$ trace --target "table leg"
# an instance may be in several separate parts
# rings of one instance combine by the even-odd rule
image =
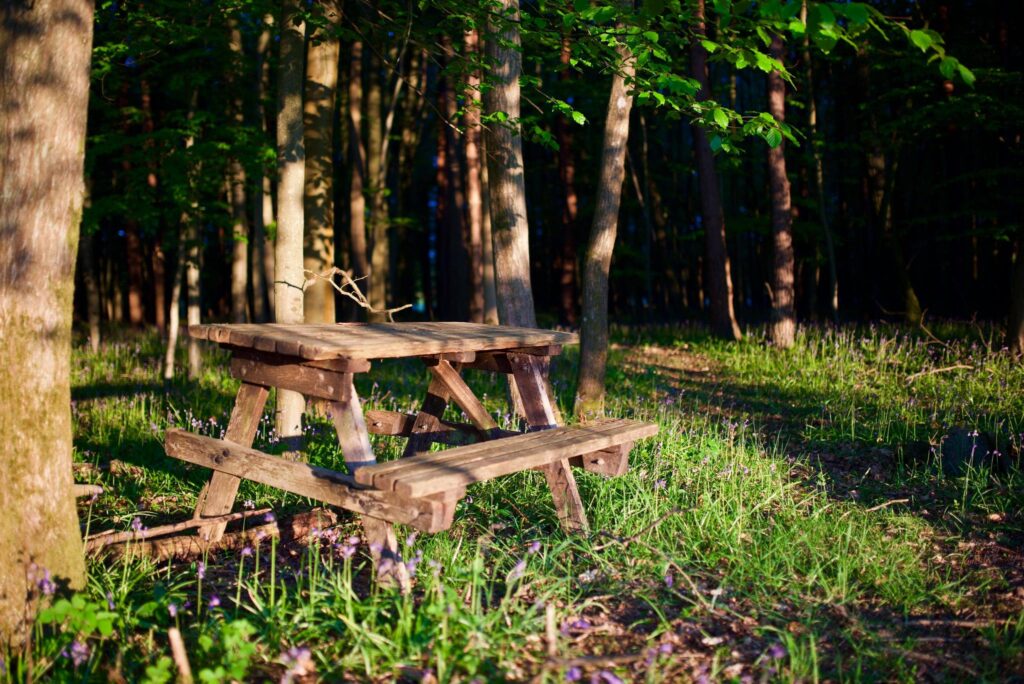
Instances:
[[[224,439],[245,447],[251,447],[268,397],[268,387],[243,382],[238,391]],[[194,518],[218,516],[230,513],[240,484],[239,478],[216,470],[200,494]],[[225,531],[226,523],[217,523],[209,526],[204,533],[211,542],[219,541]]]
[[[521,396],[528,423],[532,429],[549,429],[557,426],[560,421],[539,358],[523,354],[508,354],[516,386]],[[568,531],[587,531],[589,526],[571,467],[567,458],[541,468],[547,480],[561,525]]]
[[[444,381],[433,373],[431,379],[423,405],[416,417],[413,428],[402,457],[405,458],[427,452],[432,444],[430,435],[439,431],[440,421],[450,398],[450,393]],[[457,372],[462,364],[454,363],[451,367]]]
[[[376,463],[358,395],[352,381],[352,375],[348,374],[345,400],[331,402],[330,411],[336,430],[343,457],[351,473],[359,467]],[[377,582],[382,585],[397,585],[404,591],[409,588],[409,575],[399,553],[397,538],[393,523],[362,514],[361,519],[366,541],[370,549],[377,575]]]

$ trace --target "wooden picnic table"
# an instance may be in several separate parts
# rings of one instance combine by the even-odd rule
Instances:
[[[231,352],[230,373],[241,381],[224,439],[216,439],[173,428],[167,431],[165,445],[168,455],[214,470],[198,501],[196,518],[230,514],[242,478],[267,484],[358,513],[381,580],[404,580],[393,523],[401,523],[429,533],[444,530],[452,524],[455,507],[469,484],[532,468],[544,472],[561,525],[568,530],[587,530],[587,522],[571,465],[609,477],[624,474],[633,441],[657,433],[657,426],[632,420],[607,419],[570,427],[562,426],[546,375],[549,358],[579,340],[575,333],[466,323],[432,323],[250,324],[189,326],[189,336],[218,343]],[[254,450],[252,445],[271,388],[293,390],[327,405],[348,471],[343,473]],[[418,414],[379,410],[364,411],[353,382],[354,374],[370,372],[373,360],[417,357],[428,367],[431,379]],[[467,368],[508,374],[518,392],[529,430],[524,434],[501,429],[461,376]],[[399,435],[409,438],[402,459],[377,463],[369,434]],[[449,401],[459,406],[471,422],[466,424],[442,419]],[[224,534],[224,523],[211,523],[205,533],[215,542]],[[434,443],[461,445],[431,453]]]

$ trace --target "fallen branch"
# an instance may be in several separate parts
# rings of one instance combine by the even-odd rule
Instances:
[[[907,377],[905,381],[908,385],[918,378],[928,375],[941,373],[960,369],[969,370],[973,370],[974,366],[963,364],[956,364],[951,366],[927,370],[918,372]]]
[[[178,671],[178,677],[177,681],[181,684],[191,684],[193,681],[193,676],[181,634],[178,628],[173,627],[168,630],[168,637],[173,659]]]
[[[896,499],[885,502],[869,508],[864,512],[873,512],[887,507],[893,505],[904,503],[908,503],[910,499],[904,498]]]
[[[172,559],[189,560],[200,558],[213,551],[238,550],[246,546],[253,546],[265,539],[276,537],[281,539],[283,543],[306,543],[315,528],[322,529],[332,526],[337,523],[337,517],[332,511],[325,509],[315,509],[291,517],[238,531],[225,533],[220,540],[214,542],[197,535],[182,535],[114,544],[103,547],[97,550],[114,558],[131,557],[145,557],[160,562]],[[215,520],[207,517],[203,522]]]
[[[263,509],[239,512],[219,516],[193,519],[183,522],[148,528],[117,533],[113,531],[104,531],[91,536],[86,539],[86,552],[114,544],[155,538],[199,527],[203,527],[218,523],[224,523],[256,516],[262,516],[272,511],[269,507]]]

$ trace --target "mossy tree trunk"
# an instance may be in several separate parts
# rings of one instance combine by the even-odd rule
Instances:
[[[74,274],[84,193],[83,168],[94,3],[83,0],[38,0],[33,3],[5,3],[0,13],[0,104],[5,114],[0,120],[0,304],[0,472],[1,538],[5,544],[0,565],[0,643],[20,644],[32,623],[39,580],[47,573],[57,582],[79,589],[86,583],[83,546],[72,488],[72,427],[70,405],[70,357]]]

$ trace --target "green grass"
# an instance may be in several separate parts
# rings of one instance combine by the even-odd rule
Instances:
[[[776,351],[756,337],[735,345],[716,342],[697,329],[619,330],[609,372],[609,413],[658,421],[661,434],[633,449],[629,474],[616,480],[577,474],[593,534],[567,537],[559,529],[541,476],[524,473],[471,487],[447,533],[405,537],[404,558],[417,563],[415,589],[408,595],[373,587],[363,551],[348,556],[347,538],[360,533],[352,517],[342,512],[339,527],[305,546],[283,548],[266,540],[251,556],[221,554],[188,564],[92,560],[88,590],[42,614],[28,654],[6,654],[11,677],[24,679],[31,660],[34,677],[70,681],[104,680],[112,670],[130,681],[169,681],[174,676],[166,630],[181,628],[195,675],[202,680],[278,680],[310,663],[323,681],[418,681],[429,671],[441,681],[533,680],[684,681],[689,679],[794,681],[841,680],[1004,680],[1024,669],[1024,610],[1011,600],[1013,576],[987,553],[998,548],[1020,560],[1024,483],[1018,461],[1024,422],[1024,369],[976,330],[952,328],[927,337],[895,329],[813,329],[802,331],[794,350]],[[107,492],[80,512],[88,529],[127,529],[136,516],[147,526],[188,518],[208,472],[163,456],[162,432],[172,424],[215,436],[223,432],[237,383],[226,374],[224,354],[210,349],[200,381],[159,382],[160,341],[148,335],[109,343],[98,356],[76,349],[73,380],[77,480],[102,483]],[[1003,470],[945,474],[930,447],[952,425],[986,433],[1011,463]],[[427,384],[426,372],[409,363],[382,364],[356,385],[370,407],[414,410]],[[238,498],[285,513],[309,508],[313,502],[246,482]],[[307,428],[309,460],[339,469],[343,462],[328,425],[314,421]],[[502,381],[492,375],[466,374],[500,422],[509,423]],[[564,410],[573,392],[576,355],[570,350],[554,365],[553,380]],[[396,438],[379,438],[377,449],[393,458],[402,447]],[[257,435],[258,448],[277,449],[268,421]],[[909,375],[959,364],[968,369]],[[550,645],[545,630],[553,616],[556,636]]]

